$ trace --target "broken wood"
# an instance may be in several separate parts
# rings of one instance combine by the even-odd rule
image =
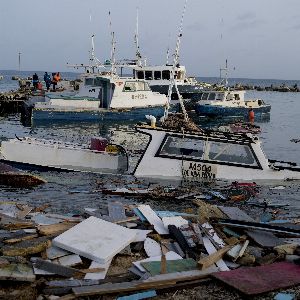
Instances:
[[[226,253],[234,246],[225,246],[216,252],[211,254],[208,256],[203,258],[198,261],[198,265],[200,269],[201,270],[205,269],[209,267],[221,259],[224,255]]]
[[[41,235],[58,235],[68,230],[77,224],[68,222],[63,222],[63,223],[47,225],[42,225],[38,226],[38,230]]]

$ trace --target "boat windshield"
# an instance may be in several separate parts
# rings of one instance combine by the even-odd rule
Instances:
[[[235,165],[245,165],[253,167],[258,167],[258,163],[251,148],[250,144],[242,144],[235,142],[224,142],[207,139],[200,137],[189,137],[177,136],[169,134],[167,135],[162,143],[160,148],[156,154],[156,156],[181,159],[184,158],[190,160],[212,162],[219,162],[223,164]]]
[[[232,143],[228,143],[212,141],[207,141],[206,143],[204,159],[206,160],[215,161],[234,163],[251,165],[252,166],[257,166],[257,163],[252,152],[251,151],[249,145],[240,144]]]
[[[145,91],[150,91],[150,88],[147,82],[141,81],[126,81],[124,85],[124,87],[123,91],[128,92]]]
[[[165,141],[161,149],[159,154],[163,156],[183,157],[187,157],[202,158],[203,155],[204,141],[191,138],[185,138],[172,136],[168,136]]]

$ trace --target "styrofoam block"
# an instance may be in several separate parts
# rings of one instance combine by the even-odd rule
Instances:
[[[166,229],[169,225],[173,225],[177,227],[178,228],[183,225],[188,225],[188,221],[183,218],[180,216],[174,216],[170,217],[164,217],[163,216],[162,221]]]
[[[105,263],[112,259],[113,257],[128,245],[135,240],[136,232],[116,224],[91,216],[87,219],[68,230],[57,237],[53,240],[52,244],[61,248],[72,252],[100,263]]]

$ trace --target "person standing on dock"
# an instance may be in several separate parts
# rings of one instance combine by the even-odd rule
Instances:
[[[52,80],[53,88],[54,92],[56,90],[56,86],[59,81],[61,80],[60,73],[58,72],[56,73],[52,73],[53,78]]]
[[[35,73],[32,78],[32,79],[34,90],[36,90],[38,86],[39,79],[37,73]]]
[[[46,86],[47,91],[49,91],[51,83],[51,79],[50,75],[46,72],[45,71],[44,78],[44,79]]]

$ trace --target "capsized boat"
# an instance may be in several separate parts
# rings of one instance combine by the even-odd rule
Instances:
[[[20,188],[24,188],[33,187],[42,184],[46,183],[47,182],[43,179],[35,175],[23,172],[21,172],[17,169],[3,163],[0,163],[0,185],[2,185]]]
[[[138,132],[149,136],[149,141],[144,153],[141,158],[136,167],[133,174],[137,177],[144,178],[152,178],[171,180],[182,180],[184,179],[196,181],[211,180],[219,179],[232,181],[239,180],[251,181],[258,180],[277,180],[300,179],[300,168],[293,163],[272,160],[268,160],[263,152],[259,138],[248,134],[201,130],[202,131],[175,130],[144,125],[135,127]]]
[[[103,119],[112,120],[128,119],[135,120],[139,120],[146,114],[150,113],[155,116],[162,116],[168,101],[166,96],[152,91],[146,81],[135,79],[128,77],[120,77],[114,74],[103,75],[95,73],[93,74],[86,74],[84,81],[80,86],[77,94],[71,95],[45,94],[45,102],[37,102],[34,107],[32,113],[32,119],[33,123],[37,121],[47,121],[55,120],[68,121],[72,120],[77,121],[89,121],[93,120],[98,121]]]
[[[255,114],[265,114],[270,113],[271,105],[267,104],[261,99],[245,100],[245,90],[233,90],[225,89],[221,90],[215,89],[217,90],[203,91],[199,97],[198,101],[195,105],[195,110],[198,115],[212,117],[241,116],[247,117],[251,108]]]
[[[24,168],[52,169],[66,171],[83,171],[97,173],[123,173],[127,171],[128,167],[128,159],[126,151],[122,146],[108,143],[107,139],[97,137],[91,139],[90,145],[82,145],[60,141],[33,138],[29,137],[11,139],[7,141],[2,141],[1,146],[1,161],[7,164]]]

